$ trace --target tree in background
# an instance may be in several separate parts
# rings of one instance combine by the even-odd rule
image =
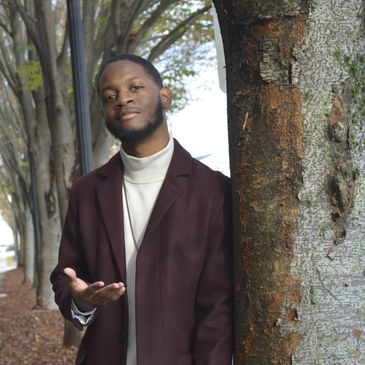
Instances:
[[[14,101],[14,95],[5,86],[4,79],[0,84],[0,97],[2,101],[0,105],[0,115],[2,120],[7,122],[0,124],[0,143],[1,149],[0,172],[1,185],[0,210],[1,214],[9,224],[14,236],[15,246],[18,258],[18,264],[25,267],[26,271],[24,276],[30,278],[33,282],[34,276],[34,259],[33,228],[31,212],[30,189],[30,180],[27,157],[26,138],[19,113],[19,108],[10,101]]]
[[[365,362],[365,279],[364,275],[365,253],[365,171],[364,167],[365,145],[364,139],[365,123],[365,3],[359,0],[295,0],[291,1],[248,0],[244,1],[215,1],[221,26],[226,57],[229,134],[235,217],[235,281],[236,328],[235,365],[290,364],[359,364]]]

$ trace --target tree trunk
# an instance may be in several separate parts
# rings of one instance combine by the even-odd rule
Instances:
[[[64,76],[57,64],[56,33],[54,18],[55,14],[52,10],[52,4],[47,0],[37,0],[37,4],[38,8],[36,14],[38,25],[38,29],[40,33],[43,46],[39,56],[41,62],[47,102],[47,114],[52,143],[53,160],[52,163],[57,190],[57,195],[60,213],[60,220],[62,225],[66,214],[68,203],[68,190],[72,183],[72,177],[76,161],[75,135],[70,116],[70,111],[63,95],[64,85],[62,79]]]
[[[46,99],[42,85],[35,90],[30,90],[27,78],[17,74],[16,82],[18,83],[19,91],[18,95],[21,108],[21,113],[27,137],[27,142],[29,145],[29,153],[32,154],[35,170],[35,178],[37,186],[37,198],[41,225],[40,226],[41,245],[40,262],[40,276],[37,291],[37,305],[48,308],[55,308],[54,296],[49,279],[52,268],[56,265],[57,261],[58,244],[60,237],[60,219],[57,193],[54,174],[52,167],[51,138],[49,130],[46,108]],[[22,22],[16,16],[12,24],[14,48],[14,53],[17,69],[21,69],[29,60],[37,62],[38,60],[30,51],[27,55],[21,50],[28,40],[27,35]],[[26,246],[26,252],[32,249]]]
[[[25,218],[24,227],[24,240],[25,238],[24,247],[24,270],[25,278],[34,284],[34,255],[35,251],[34,250],[35,246],[34,233],[33,221],[31,212],[29,207],[27,206],[24,214]]]
[[[229,135],[235,219],[235,319],[236,326],[235,365],[290,364],[364,364],[364,286],[365,181],[364,164],[364,81],[365,71],[364,2],[358,0],[294,1],[215,1],[221,26],[226,59]]]
[[[47,308],[56,308],[54,300],[54,296],[49,279],[52,269],[56,266],[58,258],[58,246],[61,235],[60,216],[56,183],[54,174],[52,169],[50,140],[46,110],[41,91],[39,91],[36,102],[37,118],[36,117],[37,124],[32,127],[32,135],[33,145],[37,148],[32,148],[37,186],[37,199],[39,207],[41,244],[40,251],[40,266],[41,264],[39,283],[40,289],[37,304]]]

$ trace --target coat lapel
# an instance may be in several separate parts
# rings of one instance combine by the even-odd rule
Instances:
[[[148,236],[159,224],[174,202],[183,188],[184,186],[182,177],[185,176],[190,175],[192,171],[192,159],[190,154],[184,149],[181,146],[175,139],[174,142],[174,150],[171,162],[167,172],[166,177],[162,185],[154,207],[152,211],[148,225],[146,229],[145,236]]]
[[[102,216],[103,221],[115,258],[121,276],[121,280],[125,281],[126,275],[124,241],[123,216],[122,199],[122,176],[123,172],[121,159],[118,152],[99,172],[102,176],[102,180],[98,185],[96,190],[97,200]]]

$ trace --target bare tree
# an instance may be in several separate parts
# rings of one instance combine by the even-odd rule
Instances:
[[[0,163],[1,189],[0,209],[7,219],[8,223],[14,233],[14,238],[18,255],[18,265],[24,267],[25,278],[33,281],[34,275],[34,244],[33,225],[30,196],[29,191],[30,180],[27,157],[27,149],[26,136],[19,121],[21,119],[17,103],[13,104],[9,101],[15,98],[11,90],[1,87],[0,90],[0,97],[2,101],[0,105],[0,118],[7,122],[0,124],[0,143],[1,159]]]

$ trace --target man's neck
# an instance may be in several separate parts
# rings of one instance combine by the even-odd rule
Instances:
[[[158,152],[167,146],[169,139],[169,133],[168,128],[166,122],[163,122],[160,127],[155,130],[151,135],[144,139],[140,141],[131,143],[122,143],[122,147],[125,152],[129,155],[134,157],[141,158],[150,156]]]

